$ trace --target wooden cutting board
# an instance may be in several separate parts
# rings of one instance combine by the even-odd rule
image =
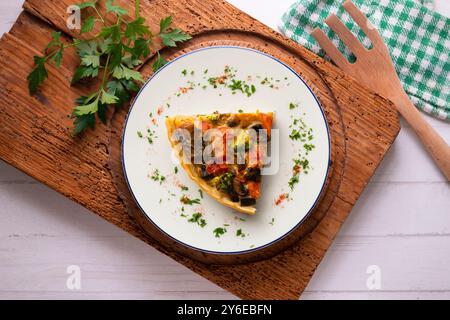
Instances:
[[[243,45],[264,51],[287,63],[297,71],[314,90],[326,112],[334,140],[333,172],[327,193],[307,227],[306,235],[293,246],[275,257],[260,262],[234,266],[206,265],[180,255],[164,247],[142,231],[132,216],[133,204],[128,201],[117,165],[117,147],[127,107],[113,115],[108,126],[98,125],[96,130],[88,132],[84,137],[74,139],[71,135],[72,120],[68,118],[75,98],[90,90],[85,86],[70,87],[71,76],[78,62],[74,52],[69,50],[60,69],[49,68],[50,78],[35,97],[29,97],[25,80],[33,65],[32,56],[40,52],[50,40],[52,30],[62,30],[67,41],[75,34],[66,28],[66,9],[74,0],[27,0],[22,13],[9,33],[4,35],[0,43],[0,94],[2,101],[0,108],[0,158],[89,209],[100,216],[146,242],[206,278],[244,299],[297,299],[305,288],[335,236],[398,133],[400,128],[395,108],[390,102],[361,86],[337,68],[225,2],[209,0],[153,0],[141,1],[141,13],[156,32],[161,17],[171,14],[177,26],[194,36],[193,40],[177,49],[163,50],[164,55],[172,57],[199,47],[225,43]],[[145,76],[151,76],[150,60],[141,67]],[[133,2],[118,1],[132,10]]]

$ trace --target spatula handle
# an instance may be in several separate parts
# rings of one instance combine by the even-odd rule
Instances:
[[[446,142],[430,125],[424,118],[412,103],[406,93],[402,89],[402,93],[395,97],[390,98],[396,105],[399,112],[411,126],[426,148],[442,172],[446,177],[448,182],[450,179],[450,147]]]

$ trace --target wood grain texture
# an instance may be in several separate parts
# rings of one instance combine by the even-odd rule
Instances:
[[[298,298],[365,185],[399,131],[398,121],[390,103],[362,87],[344,75],[336,68],[242,13],[227,3],[191,1],[151,1],[143,3],[142,14],[154,17],[172,13],[182,28],[194,35],[211,30],[235,29],[240,32],[256,33],[268,43],[281,43],[294,58],[316,71],[333,93],[332,97],[343,111],[341,122],[344,128],[347,154],[343,181],[334,204],[335,210],[330,210],[315,230],[303,240],[305,249],[292,255],[284,254],[275,257],[270,270],[265,264],[227,267],[199,265],[160,248],[147,236],[143,234],[126,212],[125,207],[118,195],[108,169],[108,149],[110,130],[100,125],[95,132],[90,132],[81,140],[74,140],[70,135],[70,121],[67,117],[75,97],[87,88],[70,88],[70,74],[77,64],[72,54],[64,60],[62,70],[50,70],[51,76],[59,80],[53,85],[45,85],[37,97],[29,97],[26,90],[26,74],[31,67],[32,55],[43,48],[48,40],[50,27],[29,14],[23,14],[9,34],[2,39],[0,50],[0,66],[3,72],[0,82],[4,104],[0,109],[0,154],[1,158],[76,201],[123,229],[175,257],[178,261],[242,298]],[[25,5],[26,10],[64,31],[65,25],[62,14],[70,1],[28,1]],[[307,267],[300,270],[292,270],[288,268],[292,261],[299,261]],[[313,83],[306,70],[301,75]],[[326,92],[320,92],[319,97],[326,96]],[[21,68],[14,67],[20,64]]]

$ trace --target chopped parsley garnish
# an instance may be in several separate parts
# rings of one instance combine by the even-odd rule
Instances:
[[[310,168],[310,164],[308,159],[294,159],[294,165],[295,163],[293,170],[298,171],[298,168],[303,168],[301,169],[306,170]]]
[[[298,184],[300,180],[300,175],[302,171],[307,175],[310,168],[310,164],[308,159],[306,158],[309,154],[309,153],[315,149],[315,145],[305,142],[310,142],[314,139],[313,132],[312,128],[309,128],[301,118],[293,119],[293,123],[288,127],[292,129],[290,136],[289,134],[290,139],[303,143],[303,150],[299,150],[299,156],[297,159],[293,159],[294,163],[293,174],[288,184],[292,191],[297,183]],[[290,117],[293,118],[293,116]]]
[[[215,88],[219,87],[217,86],[217,82],[218,78],[216,77],[210,77],[208,80],[209,84],[213,86]]]
[[[273,226],[275,222],[275,218],[272,218],[271,222],[268,223]]]
[[[206,220],[201,217],[203,217],[202,213],[196,212],[198,213],[194,213],[190,219],[189,218],[188,222],[193,223],[195,223],[199,225],[200,227],[204,228],[207,224]]]
[[[243,80],[239,80],[235,78],[236,76],[235,72],[227,65],[224,70],[224,74],[214,77],[208,77],[207,81],[213,88],[217,88],[220,86],[231,89],[233,95],[240,91],[245,94],[249,97],[256,92],[256,88],[254,84],[250,84]],[[206,74],[207,70],[203,73]]]
[[[239,108],[238,113],[243,113],[244,112],[241,108],[240,110]]]
[[[143,138],[143,135],[141,131],[138,131],[137,134],[139,138]]]
[[[219,238],[227,232],[227,229],[225,228],[218,227],[220,228],[216,228],[213,232],[216,238]]]
[[[161,184],[166,180],[166,178],[160,174],[159,170],[157,169],[152,173],[151,178],[153,181],[158,182]]]
[[[289,109],[292,110],[296,108],[298,108],[298,104],[292,103],[292,101],[289,105]]]
[[[181,197],[180,202],[181,202],[186,205],[189,205],[200,204],[201,199],[191,199],[187,196],[185,195]]]
[[[241,92],[246,94],[249,97],[256,92],[256,88],[253,84],[251,85],[247,84],[245,81],[241,80],[232,79],[231,81],[232,81],[230,85],[227,86],[233,91],[231,92],[235,93],[237,91],[241,91]]]
[[[187,74],[187,70],[185,69],[181,72],[185,77]]]
[[[238,229],[236,232],[236,236],[244,238],[246,237],[245,233],[243,233],[242,229]]]
[[[300,180],[299,177],[299,173],[295,173],[291,178],[288,183],[289,186],[292,191],[297,183],[298,184]]]
[[[174,168],[174,173],[177,174],[178,172],[178,168],[176,165]]]
[[[305,151],[306,149],[309,153],[310,152],[316,147],[314,145],[310,144],[304,144]]]
[[[231,85],[230,83],[229,88],[233,90],[233,91],[235,90],[239,90],[243,92],[242,84],[243,84],[242,80],[237,80],[233,79]]]
[[[200,189],[198,189],[198,191],[200,195],[200,196],[202,200],[204,196],[203,195],[203,191]]]
[[[208,73],[208,69],[205,69],[204,72],[204,74],[207,74]]]
[[[298,130],[294,129],[293,129],[290,135],[289,134],[290,139],[295,140],[300,140],[301,138],[301,134]]]
[[[312,128],[308,128],[308,127],[302,119],[298,118],[299,119],[293,119],[293,121],[289,128],[292,129],[291,134],[288,136],[293,140],[297,140],[301,142],[313,141],[314,137]],[[309,151],[313,150],[311,149],[312,150],[307,150]],[[307,148],[311,146],[306,147]]]
[[[154,143],[154,139],[157,138],[156,133],[154,130],[148,129],[147,130],[147,135],[146,137],[149,143],[149,144],[153,144]]]
[[[180,185],[179,188],[180,186],[181,191],[187,191],[190,189],[188,187],[184,185]]]

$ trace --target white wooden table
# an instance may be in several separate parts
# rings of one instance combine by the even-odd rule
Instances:
[[[231,299],[235,297],[74,203],[6,164],[0,161],[0,298],[15,298],[152,299],[164,298],[173,299]],[[314,276],[302,298],[346,299],[351,298],[421,299],[436,298],[450,298],[450,187],[415,138],[411,130],[402,122],[402,130],[396,142],[345,224]],[[293,0],[231,0],[232,3],[273,28],[277,27],[281,15]],[[21,9],[22,0],[2,0],[0,4],[0,33],[8,31]],[[72,264],[81,268],[81,290],[71,290],[66,287],[67,269]],[[367,287],[367,268],[373,265],[378,266],[380,273],[380,289]],[[427,117],[432,125],[450,142],[450,125]],[[446,0],[436,0],[437,10],[450,17],[450,3]]]

